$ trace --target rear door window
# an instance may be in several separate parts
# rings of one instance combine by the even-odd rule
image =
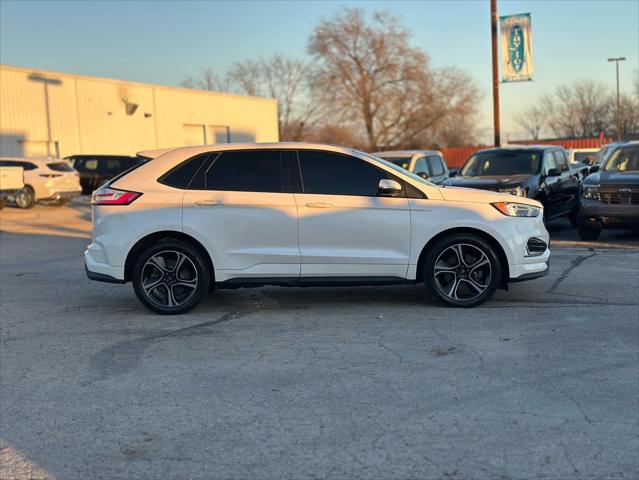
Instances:
[[[266,150],[248,151],[230,151],[220,153],[207,170],[204,176],[206,190],[227,191],[263,192],[281,193],[283,191],[282,184],[282,169],[280,151],[276,150]]]
[[[377,196],[379,181],[383,179],[393,178],[386,172],[363,160],[351,156],[325,151],[299,150],[299,156],[304,193],[317,194],[363,196]]]

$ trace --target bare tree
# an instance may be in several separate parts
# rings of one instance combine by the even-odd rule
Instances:
[[[225,76],[219,76],[211,68],[203,68],[198,75],[186,77],[180,84],[182,87],[204,90],[211,91],[226,92],[230,88]]]
[[[309,44],[309,51],[318,65],[315,86],[317,90],[330,94],[331,111],[340,113],[340,121],[351,123],[362,131],[369,149],[390,148],[420,142],[420,138],[437,138],[436,132],[453,114],[463,118],[475,114],[479,95],[477,89],[469,78],[456,70],[435,71],[429,67],[428,58],[424,52],[409,45],[410,33],[388,12],[375,12],[369,20],[361,9],[344,9],[342,13],[321,21],[312,34]]]
[[[598,135],[609,130],[611,121],[614,116],[614,101],[609,90],[603,84],[588,80],[580,80],[570,85],[558,86],[553,95],[546,97],[545,102],[551,113],[548,122],[555,135],[566,137],[589,137]]]
[[[311,82],[313,77],[309,64],[303,60],[285,57],[277,54],[266,59],[250,60],[236,63],[229,71],[227,77],[229,84],[239,93],[250,95],[265,96],[277,99],[281,140],[288,141],[297,141],[302,139],[309,128],[313,126],[319,118],[321,102],[317,95],[313,95]]]
[[[542,131],[545,127],[548,119],[549,113],[548,108],[543,104],[547,102],[542,101],[539,105],[533,105],[525,111],[520,112],[515,115],[515,120],[529,135],[534,140],[538,140]]]

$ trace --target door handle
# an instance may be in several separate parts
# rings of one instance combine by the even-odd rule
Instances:
[[[193,204],[197,207],[212,207],[216,206],[220,203],[214,200],[200,200],[198,201],[194,201]]]
[[[314,208],[331,208],[333,205],[331,203],[319,202],[311,202],[304,204],[307,206],[305,207]]]

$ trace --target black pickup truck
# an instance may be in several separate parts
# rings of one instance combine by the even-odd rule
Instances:
[[[544,205],[544,218],[548,220],[566,215],[576,227],[578,206],[578,197],[581,180],[579,172],[569,167],[563,148],[559,146],[518,146],[482,150],[472,155],[465,163],[460,172],[443,183],[448,186],[476,188],[501,192],[536,199]]]
[[[118,155],[74,155],[65,158],[79,174],[83,194],[89,194],[109,180],[132,167],[142,162],[144,160],[137,157],[124,156]]]
[[[630,142],[617,147],[608,157],[604,164],[591,167],[591,173],[584,181],[581,189],[578,222],[578,234],[584,240],[596,240],[603,228],[639,229],[639,142]]]

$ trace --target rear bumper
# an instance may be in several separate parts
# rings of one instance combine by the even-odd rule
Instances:
[[[115,267],[107,263],[106,257],[104,251],[100,245],[94,242],[88,246],[84,254],[84,260],[87,277],[92,280],[114,283],[125,283],[124,272],[124,267]]]
[[[69,200],[78,196],[82,194],[82,190],[75,190],[71,191],[48,191],[47,196],[38,198],[38,200],[52,201]]]

